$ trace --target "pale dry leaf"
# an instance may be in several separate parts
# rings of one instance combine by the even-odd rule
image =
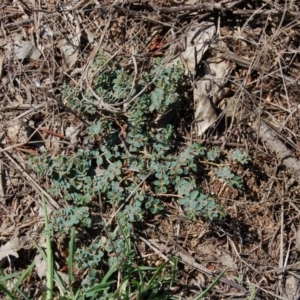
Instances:
[[[185,49],[178,57],[168,64],[168,66],[172,66],[181,61],[185,70],[185,75],[192,75],[193,78],[196,75],[196,71],[204,55],[208,48],[209,43],[212,39],[216,30],[214,23],[210,22],[202,22],[200,23],[194,22],[189,28],[186,34],[185,42],[181,43],[185,45]],[[195,119],[198,129],[198,135],[202,135],[217,119],[217,114],[215,108],[207,91],[211,91],[213,88],[212,86],[208,89],[207,85],[210,85],[212,81],[210,78],[205,78],[195,83],[194,88],[195,115]],[[164,117],[161,122],[164,126]],[[155,123],[159,123],[157,119]]]
[[[199,136],[203,135],[206,130],[215,123],[217,119],[217,115],[214,103],[214,97],[217,97],[219,90],[216,89],[214,82],[216,79],[223,78],[224,73],[223,70],[223,65],[221,65],[219,60],[215,66],[214,63],[206,64],[208,70],[211,66],[210,74],[206,75],[194,84],[195,119],[197,127],[197,133]],[[195,76],[197,68],[202,60],[203,56],[208,48],[209,43],[212,39],[216,31],[214,23],[209,22],[195,23],[190,26],[186,35],[185,50],[179,55],[181,56],[168,64],[173,66],[180,59],[185,69],[185,75],[190,75]]]
[[[71,35],[69,36],[68,40],[64,39],[62,39],[58,42],[58,46],[62,54],[66,64],[67,68],[70,69],[77,61],[79,54],[79,49],[81,37],[81,30],[79,22],[77,18],[73,18],[72,14],[68,14],[70,21],[70,22],[75,23],[75,32]]]
[[[39,59],[39,58],[41,54],[39,50],[29,41],[24,41],[19,44],[15,44],[14,47],[14,53],[17,58],[17,59],[21,60],[28,59],[35,60]]]
[[[92,43],[90,44],[94,43],[95,39],[95,36],[93,32],[86,28],[84,30],[85,32],[89,43]]]
[[[74,145],[77,144],[78,140],[78,138],[77,137],[80,132],[81,131],[77,130],[79,129],[72,126],[70,126],[65,129],[65,133],[66,137],[70,140],[70,143]]]
[[[186,47],[184,52],[180,56],[182,62],[185,68],[185,73],[186,75],[190,74],[195,75],[196,73],[196,69],[208,47],[209,43],[213,37],[215,33],[216,29],[214,23],[206,22],[199,23],[192,23],[187,34],[186,41]]]
[[[18,258],[19,256],[17,252],[19,250],[22,248],[22,243],[20,243],[20,241],[18,237],[13,237],[13,238],[1,247],[0,248],[0,266],[2,266],[5,260],[9,255]]]
[[[300,294],[300,290],[299,279],[294,276],[290,275],[292,276],[287,276],[285,284],[285,290],[284,288],[285,295],[285,299],[288,300],[295,300],[299,299]]]
[[[49,37],[51,38],[55,36],[55,34],[51,28],[50,28],[47,24],[43,26],[40,33],[40,37],[43,39],[47,39]]]
[[[58,46],[61,52],[67,67],[67,68],[71,68],[76,62],[78,57],[78,52],[76,48],[77,47],[75,47],[65,39],[63,39],[59,41]]]
[[[194,95],[194,100],[197,104],[195,112],[195,117],[197,128],[198,129],[197,133],[199,136],[203,135],[206,130],[211,126],[214,124],[217,119],[217,113],[215,107],[210,98],[207,94],[203,86],[202,82],[199,82],[195,84]]]
[[[25,143],[27,142],[30,135],[30,133],[26,127],[24,125],[21,120],[12,120],[12,121],[8,123],[8,127],[6,131],[6,135],[8,139],[12,143],[17,144],[21,143]]]
[[[232,69],[227,63],[224,59],[220,58],[217,53],[217,55],[216,56],[206,61],[205,64],[208,70],[209,70],[208,74],[203,77],[201,81],[204,81],[202,85],[208,92],[212,97],[213,95],[213,104],[218,104],[216,103],[223,86],[226,84],[228,76],[229,76],[232,70]]]
[[[219,256],[218,255],[219,260],[223,266],[228,267],[232,269],[236,269],[237,267],[237,266],[234,261],[231,255],[228,254],[222,251]]]
[[[40,279],[46,277],[47,271],[47,264],[43,258],[42,257],[40,253],[36,255],[34,259],[35,265],[35,269]]]
[[[198,130],[197,133],[201,137],[208,128],[213,125],[217,118],[217,115],[215,106],[217,101],[218,95],[223,86],[226,84],[228,75],[231,73],[232,69],[228,65],[225,60],[217,56],[216,57],[205,62],[209,73],[202,78],[195,84],[194,95],[194,99],[196,107],[195,112],[195,118]]]

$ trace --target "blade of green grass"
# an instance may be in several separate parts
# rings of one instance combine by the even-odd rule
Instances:
[[[96,292],[97,293],[104,291],[109,288],[108,287],[116,282],[115,280],[111,281],[107,281],[104,283],[97,284],[90,288],[85,291],[85,295],[88,299],[89,298],[97,296]]]
[[[75,249],[75,241],[76,231],[74,225],[71,230],[71,238],[69,244],[69,248],[68,265],[68,269],[69,285],[69,289],[71,294],[73,294],[73,283],[74,281],[73,272]]]
[[[47,261],[46,259],[47,265],[46,287],[47,289],[46,300],[52,300],[53,296],[53,283],[54,265],[52,249],[51,241],[51,237],[47,212],[47,210],[45,202],[44,194],[42,194],[42,202],[43,210],[45,221],[45,228],[46,236],[47,248],[46,253],[47,251]]]
[[[22,271],[21,275],[15,284],[12,290],[13,291],[19,287],[19,286],[27,276],[31,273],[33,268],[35,264],[34,260],[29,267],[23,272]]]
[[[28,300],[32,300],[26,296],[18,287],[16,287],[16,291],[24,298],[21,299]]]
[[[6,281],[16,277],[19,277],[10,290],[7,287],[3,285],[0,285],[0,290],[1,290],[6,293],[7,296],[11,299],[16,299],[13,295],[13,293],[17,291],[25,300],[29,299],[19,288],[19,286],[24,280],[31,272],[35,264],[35,262],[32,262],[30,266],[24,271],[18,272],[11,274],[3,276],[5,275],[1,275],[0,278],[0,282],[5,282],[5,284],[6,286]]]
[[[58,285],[60,289],[64,291],[66,290],[66,286],[64,281],[61,278],[57,271],[54,268],[54,280]],[[35,246],[38,250],[38,251],[41,255],[45,262],[46,260],[47,262],[47,258],[45,252],[41,249],[39,245],[37,245],[34,241]]]
[[[219,282],[222,277],[227,271],[228,269],[226,268],[225,270],[221,272],[215,280],[208,288],[195,298],[192,300],[197,300],[202,298],[213,289],[214,286]]]
[[[6,275],[1,275],[0,278],[0,282],[8,280],[18,276],[22,274],[21,270],[20,272],[16,272],[12,274]]]
[[[2,284],[0,284],[0,291],[3,291],[6,295],[7,297],[8,295],[8,299],[12,300],[17,299],[17,298],[13,296],[13,294],[9,291],[7,287],[6,287]]]

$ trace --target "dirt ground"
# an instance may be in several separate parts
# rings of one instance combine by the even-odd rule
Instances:
[[[77,112],[62,102],[61,88],[63,84],[88,89],[85,70],[100,49],[114,57],[117,63],[132,72],[136,69],[140,73],[158,57],[171,60],[184,51],[186,46],[182,41],[187,37],[191,24],[212,24],[215,33],[206,41],[207,48],[197,68],[202,69],[213,60],[222,60],[230,70],[223,79],[221,95],[214,95],[213,112],[209,110],[201,118],[212,118],[213,122],[207,121],[207,128],[202,135],[197,127],[196,101],[193,97],[193,83],[203,75],[196,70],[190,83],[181,90],[183,104],[176,113],[182,140],[197,141],[209,149],[219,147],[223,165],[230,165],[234,172],[242,178],[244,188],[240,190],[227,185],[215,175],[215,163],[203,162],[202,167],[209,178],[202,185],[204,192],[213,196],[226,212],[226,217],[208,221],[200,216],[194,222],[184,218],[175,198],[170,197],[166,212],[144,220],[143,226],[136,230],[135,245],[146,259],[147,265],[156,266],[172,255],[177,255],[180,262],[174,294],[179,299],[192,299],[203,287],[207,287],[224,269],[229,269],[205,299],[300,299],[299,273],[300,229],[299,225],[300,207],[299,188],[300,178],[299,93],[300,1],[250,1],[246,0],[228,1],[170,1],[166,0],[90,1],[23,1],[2,0],[0,4],[0,136],[0,255],[4,246],[14,241],[14,246],[0,258],[0,264],[5,272],[25,270],[35,256],[33,240],[38,241],[44,225],[39,194],[52,186],[49,179],[41,178],[34,173],[28,159],[30,155],[40,155],[37,139],[44,143],[48,153],[55,156],[66,148],[69,128],[79,128],[76,143],[78,147],[84,147],[86,132],[84,114]],[[231,162],[229,153],[240,148],[252,158],[246,168]],[[35,270],[25,285],[42,288],[42,283]],[[63,258],[64,241],[55,236],[56,256]],[[33,144],[28,142],[34,134],[39,136]],[[38,288],[33,298],[39,298]],[[56,210],[57,197],[52,204]],[[113,209],[105,215],[108,220]],[[97,215],[97,204],[92,209]],[[6,258],[10,254],[9,264]]]

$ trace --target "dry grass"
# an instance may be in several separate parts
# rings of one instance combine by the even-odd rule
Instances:
[[[182,263],[178,275],[178,285],[173,294],[188,300],[211,281],[213,272],[219,273],[227,265],[230,269],[223,280],[206,299],[249,299],[252,289],[256,292],[255,299],[299,299],[299,290],[295,289],[296,296],[289,296],[288,278],[299,279],[299,247],[298,233],[300,205],[297,189],[300,182],[299,143],[299,70],[300,24],[299,1],[244,1],[219,3],[209,2],[179,8],[174,1],[125,1],[121,3],[110,1],[75,1],[69,4],[58,4],[54,1],[41,1],[34,7],[27,1],[15,1],[3,0],[0,6],[0,84],[1,93],[0,110],[1,114],[0,205],[0,239],[2,246],[14,236],[27,235],[38,241],[44,223],[40,216],[39,192],[48,190],[50,183],[44,179],[35,177],[28,165],[28,154],[38,154],[37,141],[32,145],[27,143],[32,135],[38,135],[43,142],[48,152],[54,155],[60,152],[70,153],[83,142],[88,122],[83,115],[67,108],[61,101],[61,87],[63,83],[85,90],[90,90],[91,75],[88,71],[99,48],[105,50],[121,65],[139,76],[155,56],[172,58],[180,49],[180,40],[187,25],[192,21],[211,20],[219,24],[219,34],[231,53],[216,48],[211,52],[220,51],[235,67],[227,84],[230,91],[230,98],[242,105],[243,113],[229,119],[220,114],[219,122],[201,142],[205,145],[220,145],[225,156],[236,148],[245,148],[254,160],[245,172],[237,167],[235,171],[243,178],[246,188],[244,193],[225,187],[216,179],[211,178],[203,188],[208,193],[215,195],[228,214],[226,218],[207,223],[200,220],[192,222],[180,218],[181,212],[174,199],[170,199],[168,216],[160,216],[144,221],[144,228],[137,232],[137,247],[148,264],[157,265],[173,253],[177,253]],[[17,42],[29,41],[40,49],[40,57],[33,59],[17,59],[13,50]],[[66,63],[60,48],[63,39],[76,43],[74,61]],[[25,258],[4,267],[22,270],[32,258],[31,247],[21,250]],[[188,132],[183,131],[187,139],[199,139],[193,136],[192,121],[183,114],[180,118],[188,125]],[[71,143],[66,130],[71,127],[77,130],[76,146]],[[104,111],[115,110],[100,100],[98,109]],[[57,201],[48,196],[49,207],[57,208]],[[266,137],[262,126],[266,126],[274,135]],[[28,286],[34,286],[38,279],[34,273]],[[215,169],[212,164],[202,166],[208,171]],[[108,221],[114,212],[110,211],[105,216]],[[294,158],[291,164],[287,163],[288,156]],[[234,285],[229,278],[239,278]],[[278,145],[282,145],[283,152],[278,153]]]

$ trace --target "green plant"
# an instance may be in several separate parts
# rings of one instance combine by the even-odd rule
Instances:
[[[89,228],[91,225],[91,220],[89,212],[89,208],[85,206],[81,206],[69,205],[64,208],[54,211],[52,217],[52,221],[49,225],[50,228],[57,232],[59,232],[63,234],[69,234],[70,229],[74,226],[78,225]]]
[[[96,144],[101,144],[100,149],[87,151],[79,150],[72,155],[60,155],[53,157],[45,153],[38,157],[33,158],[33,164],[37,172],[41,175],[52,177],[53,186],[50,190],[53,196],[63,194],[64,198],[71,206],[66,208],[55,214],[53,225],[56,230],[63,230],[67,233],[69,228],[76,224],[90,226],[87,208],[79,207],[89,203],[98,194],[112,205],[118,207],[124,204],[124,216],[129,223],[141,220],[146,213],[156,214],[164,208],[164,194],[174,194],[183,197],[179,202],[192,220],[200,214],[212,219],[218,215],[219,208],[212,197],[203,194],[198,186],[201,179],[193,175],[197,170],[197,158],[206,156],[211,160],[215,160],[219,153],[218,149],[214,148],[206,153],[206,149],[196,143],[180,149],[175,139],[176,129],[171,123],[159,132],[151,131],[149,125],[153,122],[157,115],[162,114],[179,101],[177,92],[178,84],[182,75],[182,71],[178,66],[161,69],[161,60],[156,61],[153,68],[141,76],[134,88],[129,84],[133,80],[132,76],[117,66],[115,62],[109,61],[102,52],[96,57],[95,66],[106,64],[104,70],[94,77],[97,94],[108,103],[117,103],[128,97],[132,97],[144,90],[136,100],[129,103],[126,114],[127,119],[119,120],[109,117],[97,119],[92,123],[89,129],[89,138]],[[102,170],[100,176],[93,176],[95,168]],[[134,191],[129,204],[123,201]],[[144,185],[137,187],[150,173]],[[96,100],[91,97],[88,103],[95,101],[96,106]],[[121,130],[120,126],[125,127],[127,131]],[[88,95],[83,98],[83,104]]]
[[[226,166],[217,170],[216,173],[219,177],[219,178],[225,182],[231,187],[237,187],[237,188],[242,190],[243,188],[243,182],[241,178],[233,173],[232,173],[230,169]]]
[[[248,155],[240,151],[242,150],[238,149],[234,151],[231,156],[232,159],[239,162],[243,165],[244,165],[250,162],[251,161],[251,157]]]
[[[94,63],[96,67],[101,70],[94,78],[94,90],[107,106],[119,107],[123,102],[127,103],[122,115],[113,116],[109,113],[99,117],[96,110],[99,100],[89,92],[83,93],[68,86],[63,87],[62,95],[65,103],[89,117],[93,116],[93,120],[88,129],[87,138],[94,145],[93,149],[78,150],[73,153],[64,153],[54,156],[45,152],[30,159],[34,169],[40,176],[48,176],[53,184],[48,191],[55,197],[61,196],[65,202],[65,207],[54,212],[48,226],[51,231],[73,236],[72,248],[74,251],[68,263],[72,271],[73,265],[82,270],[90,269],[89,273],[76,293],[92,299],[101,295],[101,299],[131,299],[133,291],[139,295],[137,299],[156,293],[162,282],[174,282],[169,277],[159,276],[169,262],[158,269],[136,266],[130,240],[130,236],[135,224],[146,216],[161,213],[167,206],[171,195],[184,210],[188,218],[195,220],[199,215],[212,219],[223,214],[222,209],[212,196],[205,194],[201,187],[203,180],[203,174],[199,167],[201,161],[217,161],[221,155],[218,147],[207,149],[198,143],[184,144],[179,142],[176,123],[166,125],[162,130],[154,130],[152,125],[157,117],[174,108],[180,101],[177,90],[184,71],[178,66],[164,67],[162,60],[156,60],[152,69],[146,71],[139,78],[135,78],[124,69],[118,67],[116,62],[110,61],[103,53],[99,53]],[[117,212],[113,217],[119,226],[114,230],[104,220],[101,224],[105,230],[106,238],[93,241],[90,245],[82,245],[75,250],[74,227],[88,228],[93,225],[89,207],[95,197],[101,197],[101,201],[114,208]],[[217,170],[218,176],[232,186],[242,187],[241,179],[233,174],[229,168],[225,167]],[[108,279],[117,271],[123,276],[123,282],[118,291],[113,291],[113,283],[108,283]],[[112,271],[105,281],[99,281],[98,267],[107,269],[108,265]],[[243,162],[248,158],[236,153],[234,157]],[[54,272],[55,282],[59,282],[59,276]],[[70,289],[67,295],[74,295]],[[60,287],[65,285],[60,281]],[[148,282],[146,287],[143,282]]]
[[[210,151],[208,151],[206,155],[208,160],[211,161],[216,161],[216,158],[217,160],[220,156],[220,150],[219,148],[214,146],[215,147],[212,147]]]
[[[16,272],[11,274],[5,275],[1,269],[0,267],[0,290],[6,297],[6,299],[12,300],[19,299],[21,299],[15,295],[19,295],[24,299],[29,299],[26,295],[20,288],[20,286],[23,282],[30,274],[35,264],[33,261],[31,264],[25,271],[21,272]]]
[[[67,262],[68,268],[68,283],[62,281],[57,270],[53,268],[54,264],[52,252],[51,233],[47,219],[47,211],[43,200],[45,216],[45,232],[47,240],[47,245],[46,254],[38,245],[37,247],[47,264],[46,300],[51,300],[54,295],[61,300],[66,299],[79,300],[90,299],[101,299],[105,300],[122,299],[169,299],[169,289],[173,285],[177,268],[177,259],[173,258],[167,261],[157,268],[136,265],[130,239],[130,229],[127,227],[122,228],[122,223],[119,223],[119,234],[109,234],[109,238],[106,243],[102,242],[94,243],[86,249],[75,249],[75,237],[76,231],[74,226],[70,232],[71,236],[69,246],[69,254]],[[109,253],[114,253],[115,256],[108,259],[109,266],[105,275],[102,277],[97,269],[93,268],[93,264],[98,265],[100,261],[104,263],[107,259],[103,257],[103,252],[97,247],[105,249]],[[82,269],[89,268],[89,272],[79,287],[75,289],[73,285],[74,281],[73,271],[74,267]],[[115,285],[115,280],[109,280],[117,270],[121,276],[121,283],[117,289]],[[59,286],[60,295],[54,290]]]

